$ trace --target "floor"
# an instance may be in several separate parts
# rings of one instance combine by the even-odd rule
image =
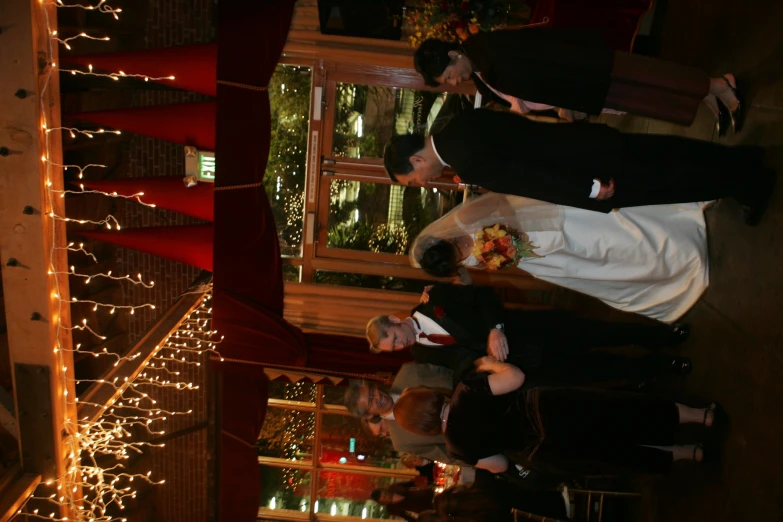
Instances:
[[[783,455],[783,261],[783,188],[779,184],[767,213],[758,227],[745,227],[740,218],[740,209],[732,200],[723,201],[707,211],[710,257],[711,285],[701,300],[682,320],[691,324],[691,338],[678,350],[693,359],[694,369],[690,377],[662,384],[660,391],[696,405],[710,399],[722,402],[732,419],[730,435],[725,447],[722,471],[710,473],[691,463],[678,463],[672,476],[639,480],[645,493],[639,509],[639,521],[737,521],[783,520],[783,476],[779,468]],[[710,112],[702,107],[695,123],[688,128],[643,118],[606,116],[606,122],[630,132],[675,134],[729,144],[756,144],[767,148],[767,163],[783,175],[783,3],[764,0],[681,0],[669,2],[663,26],[660,57],[699,67],[715,75],[734,72],[750,106],[744,130],[738,136],[716,137]]]

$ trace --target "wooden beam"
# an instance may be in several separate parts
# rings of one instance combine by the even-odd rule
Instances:
[[[143,370],[149,360],[170,335],[175,332],[184,318],[201,303],[204,294],[198,293],[185,293],[163,316],[126,355],[121,364],[114,366],[98,379],[108,381],[104,383],[96,382],[79,397],[78,417],[81,422],[95,422],[107,407],[112,405],[122,394],[123,390],[116,389],[114,385],[108,383],[117,379],[117,383],[132,382]],[[203,271],[191,287],[211,282],[211,274]],[[127,360],[134,356],[133,360]]]
[[[41,482],[41,476],[34,474],[23,474],[20,467],[18,466],[8,470],[5,473],[10,476],[10,480],[4,480],[0,488],[0,522],[6,522],[12,520],[27,499]]]
[[[76,408],[66,400],[67,394],[74,398],[70,331],[60,326],[70,327],[68,276],[50,276],[48,272],[67,272],[66,251],[53,249],[66,245],[64,222],[51,219],[48,214],[64,215],[64,199],[48,197],[47,183],[55,190],[62,190],[62,157],[59,133],[46,134],[43,128],[44,121],[50,128],[60,126],[59,83],[58,72],[50,65],[58,62],[57,47],[48,31],[56,30],[57,10],[52,3],[33,0],[4,0],[0,5],[3,30],[0,34],[0,72],[0,147],[5,147],[0,155],[0,257],[6,305],[10,359],[12,364],[36,365],[48,368],[50,377],[48,394],[54,407],[51,417],[45,422],[46,432],[37,434],[50,440],[54,448],[54,476],[43,475],[42,480],[47,481],[65,475],[66,450],[61,434],[67,422],[76,423]],[[21,437],[19,454],[35,456],[39,450]],[[24,472],[36,473],[28,465],[36,460],[22,458]],[[60,516],[71,516],[63,507]],[[30,487],[19,489],[26,494]]]

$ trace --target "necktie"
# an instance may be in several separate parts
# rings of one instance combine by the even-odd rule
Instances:
[[[443,345],[453,345],[458,344],[456,340],[453,336],[445,334],[428,334],[421,332],[419,334],[419,338],[425,338],[431,342],[436,344]]]

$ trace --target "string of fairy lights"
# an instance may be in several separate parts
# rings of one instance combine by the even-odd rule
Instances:
[[[200,387],[186,378],[193,373],[186,368],[198,368],[208,355],[216,353],[220,342],[211,326],[211,285],[207,285],[195,292],[202,294],[199,303],[166,340],[156,347],[136,376],[130,378],[76,379],[65,364],[65,353],[107,358],[112,368],[137,359],[141,353],[117,354],[104,347],[65,347],[60,343],[61,333],[69,335],[75,330],[84,331],[101,342],[107,339],[84,317],[73,326],[59,321],[68,306],[75,312],[74,305],[86,305],[94,311],[107,310],[109,314],[120,313],[134,314],[139,309],[155,309],[154,304],[126,305],[78,298],[64,299],[61,278],[82,279],[85,286],[100,278],[153,290],[155,281],[144,281],[141,274],[113,275],[111,271],[87,274],[79,273],[73,265],[66,271],[57,269],[55,260],[61,251],[77,253],[97,263],[97,257],[86,249],[83,243],[67,242],[57,222],[99,226],[120,230],[120,222],[112,214],[101,220],[76,219],[55,213],[55,200],[70,194],[99,194],[106,197],[123,198],[150,207],[156,206],[143,201],[141,192],[129,196],[95,190],[87,190],[81,183],[78,190],[60,190],[53,188],[53,177],[68,169],[77,169],[77,179],[83,179],[87,168],[105,168],[104,164],[62,165],[50,158],[52,131],[67,132],[72,137],[85,136],[90,139],[103,134],[120,134],[120,130],[92,130],[48,126],[45,98],[53,72],[59,70],[54,62],[46,71],[41,94],[42,161],[45,165],[47,210],[43,214],[50,219],[53,240],[50,252],[48,273],[55,285],[54,297],[58,304],[56,345],[53,350],[63,375],[63,411],[68,412],[80,406],[97,408],[98,417],[66,418],[64,422],[66,464],[64,476],[40,486],[19,510],[18,515],[55,521],[98,521],[127,520],[118,516],[126,507],[129,500],[137,498],[140,484],[162,485],[165,480],[154,475],[152,470],[142,473],[129,472],[132,456],[140,454],[147,448],[165,446],[154,441],[166,435],[161,423],[174,416],[190,415],[193,411],[170,411],[159,407],[156,392],[167,390],[196,391]],[[122,9],[110,7],[104,0],[88,5],[42,0],[42,16],[49,39],[48,56],[54,57],[54,46],[58,44],[70,51],[72,42],[82,39],[108,41],[108,36],[92,36],[85,33],[64,37],[51,28],[48,6],[96,11],[117,18]],[[95,384],[113,390],[115,399],[107,404],[94,403],[69,396],[68,390],[80,385]],[[59,68],[62,73],[107,77],[116,80],[133,77],[145,80],[174,80],[173,76],[158,78],[122,72],[98,73],[89,65],[86,71]]]

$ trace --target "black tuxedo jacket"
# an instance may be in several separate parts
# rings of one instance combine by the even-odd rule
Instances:
[[[590,29],[523,28],[523,29],[482,32],[467,39],[462,46],[464,53],[490,85],[501,92],[529,101],[548,104],[597,115],[602,111],[610,82],[614,53],[606,46],[601,30]]]
[[[415,361],[451,368],[454,372],[455,383],[473,368],[474,361],[487,354],[487,344],[489,333],[498,323],[503,323],[509,346],[509,362],[523,369],[536,367],[540,362],[540,349],[526,344],[522,336],[525,329],[523,314],[505,310],[502,303],[492,287],[455,285],[438,283],[429,292],[429,302],[415,307],[411,313],[418,312],[432,319],[458,341],[456,345],[438,347],[422,344],[417,344],[410,348]]]
[[[521,196],[594,211],[609,212],[614,208],[713,200],[729,196],[735,197],[745,204],[751,204],[755,193],[770,186],[771,175],[763,166],[763,148],[751,146],[727,147],[708,142],[674,136],[626,134],[602,124],[556,124],[536,122],[512,112],[477,109],[458,115],[431,138],[440,157],[457,172],[464,182],[478,185],[495,192]],[[615,179],[615,196],[604,201],[589,198],[594,178],[606,183]]]
[[[605,212],[610,211],[614,205],[589,198],[594,178],[606,181],[617,177],[622,165],[623,149],[623,136],[616,130],[600,124],[555,124],[536,122],[515,113],[482,109],[476,109],[456,116],[438,133],[433,135],[434,145],[442,159],[455,170],[464,182],[478,185],[495,192],[523,196],[544,201]]]

